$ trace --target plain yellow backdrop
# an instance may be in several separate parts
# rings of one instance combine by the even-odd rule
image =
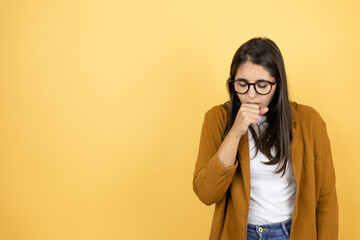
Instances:
[[[360,47],[360,6],[359,1],[237,1],[189,0],[175,1],[155,0],[123,1],[95,0],[73,1],[20,1],[2,0],[0,4],[0,240],[45,240],[82,239],[86,240],[145,239],[208,239],[213,207],[204,206],[192,191],[192,180],[204,114],[211,107],[227,101],[228,97],[225,85],[233,55],[241,44],[253,37],[266,35],[277,43],[283,54],[288,77],[291,100],[314,107],[326,121],[336,170],[340,217],[340,239],[354,239],[353,235],[359,224],[360,206],[359,159]]]

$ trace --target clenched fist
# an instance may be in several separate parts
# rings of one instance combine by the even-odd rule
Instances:
[[[246,130],[247,131],[250,124],[256,124],[258,120],[259,116],[264,114],[269,110],[267,107],[259,109],[259,104],[253,103],[243,103],[240,108],[238,112],[234,123],[230,131],[237,136],[240,137],[245,134]]]

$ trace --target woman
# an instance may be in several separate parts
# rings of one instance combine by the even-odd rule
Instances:
[[[198,155],[194,173],[193,188],[200,200],[207,205],[216,204],[209,239],[246,239],[251,240],[259,239],[276,240],[289,239],[293,240],[338,239],[338,206],[335,185],[335,174],[325,122],[314,108],[289,101],[285,68],[281,52],[275,43],[267,38],[253,38],[242,45],[234,55],[227,84],[230,101],[212,108],[206,112],[202,129]]]

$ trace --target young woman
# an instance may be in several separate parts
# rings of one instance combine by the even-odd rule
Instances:
[[[281,52],[275,43],[267,38],[253,38],[245,43],[238,49],[233,58],[227,83],[230,101],[212,108],[206,112],[202,129],[198,155],[194,173],[193,188],[200,200],[207,205],[216,204],[209,239],[214,240],[258,240],[262,239],[271,240],[311,240],[320,239],[333,240],[338,239],[338,206],[335,185],[335,174],[329,141],[325,123],[317,111],[310,107],[289,101],[285,68]]]

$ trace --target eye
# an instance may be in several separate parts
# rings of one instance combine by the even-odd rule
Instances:
[[[258,82],[257,85],[259,88],[265,88],[269,87],[269,83],[265,82]]]
[[[238,86],[243,88],[246,87],[247,87],[247,83],[244,81],[238,81]]]

